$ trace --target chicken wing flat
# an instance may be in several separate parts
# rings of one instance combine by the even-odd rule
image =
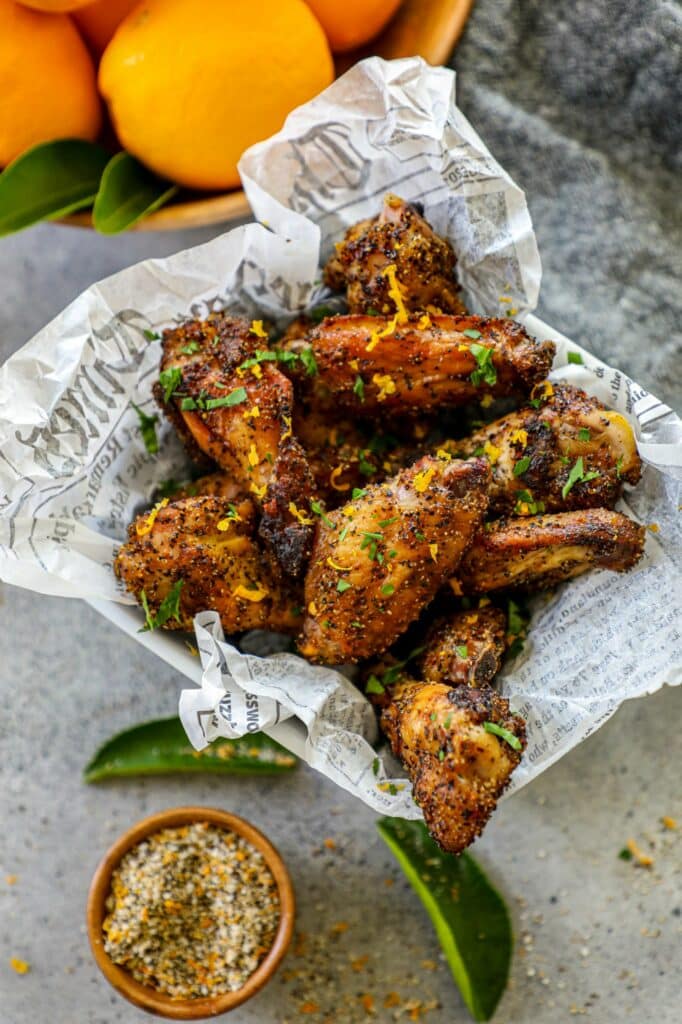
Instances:
[[[435,234],[416,207],[389,193],[385,198],[380,215],[360,222],[348,229],[343,241],[337,244],[335,253],[325,268],[325,281],[335,290],[346,290],[348,303],[351,313],[376,312],[390,316],[403,304],[406,309],[426,311],[430,307],[442,312],[465,313],[456,276],[456,257],[450,244]],[[400,283],[402,294],[397,306],[394,293],[396,277]]]
[[[359,497],[324,517],[318,527],[311,561],[305,580],[306,614],[299,646],[302,654],[312,661],[333,664],[356,662],[386,650],[416,617],[456,567],[487,507],[488,464],[483,459],[459,462],[426,457],[384,483],[367,487]]]
[[[443,315],[412,316],[401,323],[381,317],[350,315],[325,319],[309,336],[318,372],[311,382],[311,404],[352,410],[355,415],[374,418],[395,413],[424,413],[447,406],[457,406],[491,395],[527,394],[550,370],[555,349],[553,343],[535,341],[516,321],[472,316],[459,317]]]
[[[480,609],[455,612],[438,620],[430,627],[424,642],[425,649],[417,663],[421,676],[426,682],[480,686],[490,683],[499,670],[505,650],[506,616],[502,610],[490,605]]]
[[[496,521],[479,530],[470,549],[463,558],[452,584],[457,593],[481,594],[500,589],[516,588],[534,590],[549,588],[594,568],[604,568],[622,572],[633,568],[640,559],[644,547],[645,529],[620,513],[605,509],[584,510]]]
[[[405,677],[393,687],[389,701],[381,712],[380,722],[395,754],[403,763],[413,784],[413,793],[431,835],[447,851],[458,854],[481,833],[520,760],[525,746],[525,724],[520,717],[511,713],[508,702],[490,687],[451,686],[440,683],[421,683]]]
[[[301,624],[300,594],[278,582],[257,542],[255,509],[250,497],[236,503],[218,497],[192,497],[169,504],[166,498],[149,513],[139,517],[129,528],[129,539],[119,550],[114,567],[115,573],[140,602],[146,605],[149,615],[158,619],[164,601],[179,590],[178,612],[159,624],[168,629],[191,629],[193,616],[201,610],[217,610],[226,633],[233,633],[258,628],[284,632],[295,631]]]
[[[173,422],[180,425],[183,437],[191,436],[194,446],[215,462],[240,488],[253,494],[263,511],[261,530],[285,573],[293,577],[300,575],[312,545],[312,521],[305,522],[300,508],[307,505],[315,486],[302,448],[292,434],[293,386],[272,361],[261,358],[264,351],[262,326],[235,317],[219,316],[203,321],[194,321],[164,333],[160,380],[155,391],[165,409],[171,409]]]
[[[596,507],[613,508],[620,494],[623,481],[636,485],[642,472],[633,430],[626,419],[583,391],[570,385],[545,382],[537,388],[536,408],[530,404],[486,426],[464,440],[451,443],[460,458],[485,453],[492,465],[491,510],[495,513],[531,514],[537,511],[552,511]]]

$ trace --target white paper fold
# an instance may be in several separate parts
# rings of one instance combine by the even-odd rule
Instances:
[[[238,228],[198,248],[134,266],[90,288],[7,362],[0,372],[0,579],[41,592],[132,605],[114,577],[111,562],[129,523],[164,479],[184,479],[188,463],[169,425],[160,425],[160,454],[151,457],[144,448],[133,403],[152,415],[151,387],[158,374],[159,344],[148,335],[170,324],[221,308],[282,322],[319,300],[321,262],[349,223],[375,213],[387,190],[424,203],[426,217],[455,245],[466,298],[473,311],[494,315],[516,311],[532,333],[558,341],[554,376],[575,383],[622,412],[633,423],[646,467],[642,485],[626,494],[625,510],[651,527],[641,568],[628,575],[593,572],[536,601],[530,640],[523,654],[501,676],[501,689],[528,719],[529,748],[513,783],[518,788],[598,727],[624,700],[682,680],[682,581],[679,522],[682,424],[670,410],[619,371],[608,367],[531,316],[539,289],[541,264],[523,194],[500,168],[454,104],[454,74],[413,59],[385,63],[375,57],[353,68],[320,96],[290,116],[280,134],[245,153],[241,166],[245,187],[260,224]],[[259,727],[280,736],[311,764],[377,810],[410,818],[419,814],[391,756],[375,753],[376,721],[366,700],[341,672],[312,666],[285,651],[263,658],[226,642],[215,614],[207,611],[195,619],[202,664],[201,685],[184,691],[179,709],[190,738],[197,748],[217,736],[237,736]],[[139,638],[195,681],[181,639],[166,633]],[[133,610],[106,606],[129,632]],[[583,365],[568,362],[567,352],[581,352]]]

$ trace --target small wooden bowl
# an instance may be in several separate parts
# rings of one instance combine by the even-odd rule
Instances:
[[[106,853],[96,870],[89,891],[87,905],[87,926],[90,944],[98,966],[111,985],[130,1002],[146,1011],[168,1019],[183,1020],[202,1019],[226,1013],[246,1001],[261,989],[277,969],[291,941],[295,915],[295,899],[292,882],[280,854],[261,832],[245,820],[235,815],[215,809],[200,807],[186,807],[167,810],[143,819],[123,834]],[[112,873],[125,853],[153,833],[165,828],[192,824],[198,822],[207,822],[236,833],[252,844],[262,855],[277,884],[280,902],[280,921],[272,947],[257,968],[240,989],[214,996],[181,1000],[172,998],[138,982],[125,970],[114,963],[105,951],[102,926],[106,913],[105,903],[110,891]]]

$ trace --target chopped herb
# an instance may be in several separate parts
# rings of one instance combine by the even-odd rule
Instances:
[[[341,542],[345,540],[347,534],[349,529],[349,525],[346,525],[342,530],[340,534],[339,535],[339,541]]]
[[[161,499],[169,497],[181,489],[181,484],[174,479],[170,478],[160,484],[156,491],[156,495]]]
[[[357,374],[353,388],[354,393],[364,404],[364,382],[361,376]]]
[[[397,786],[393,783],[389,783],[388,786],[388,792],[392,795],[397,795],[398,791]]]
[[[476,457],[480,457],[484,456],[485,452],[485,450],[484,446],[479,446],[474,450],[473,455]]]
[[[622,456],[617,459],[616,465],[616,473],[617,479],[621,479],[622,468],[624,457]]]
[[[436,722],[437,720],[437,716],[436,712],[432,712],[429,717],[431,722]]]
[[[303,614],[303,609],[299,606],[296,605],[291,608],[291,614],[296,617],[297,617]]]
[[[529,456],[524,456],[515,463],[513,471],[514,476],[516,477],[520,476],[526,472],[530,466],[531,460]]]
[[[376,467],[366,460],[366,452],[362,451],[359,454],[358,468],[361,474],[365,476],[372,476],[377,472]]]
[[[333,529],[335,528],[331,520],[327,517],[323,508],[320,502],[316,500],[312,500],[310,503],[311,510],[322,519],[325,525]]]
[[[313,308],[307,315],[309,319],[315,324],[319,324],[326,318],[334,315],[334,310],[330,307],[323,305]]]
[[[522,745],[519,739],[513,733],[491,721],[486,721],[483,727],[486,732],[493,734],[506,741],[514,750],[518,751],[522,749]]]
[[[151,631],[164,625],[169,619],[174,618],[177,622],[181,621],[179,606],[181,591],[184,581],[179,579],[173,586],[161,603],[155,616],[151,615],[147,597],[144,588],[140,593],[140,598],[145,614],[146,623],[141,631]]]
[[[366,315],[371,316],[379,316],[380,312],[374,307],[370,306],[366,309]]]
[[[452,720],[452,715],[448,714],[444,720],[443,723],[444,728],[449,728],[451,724]]]
[[[442,748],[440,751],[439,749],[438,756],[439,762],[443,762],[445,758],[445,752]]]
[[[277,361],[287,365],[296,362],[299,358],[296,352],[286,350],[274,349]]]
[[[299,357],[306,371],[307,375],[312,376],[316,375],[318,371],[317,364],[313,352],[312,347],[300,350]]]
[[[471,344],[470,351],[476,360],[477,364],[477,368],[471,373],[470,377],[471,383],[478,386],[482,381],[492,387],[497,381],[497,372],[492,361],[494,352],[493,348],[489,348],[478,344]]]
[[[415,538],[422,542],[426,540],[425,535],[420,531],[415,531]]]
[[[244,370],[249,369],[263,362],[272,362],[277,361],[278,357],[277,351],[269,350],[256,350],[255,355],[249,358],[240,364],[239,369]]]
[[[356,620],[355,620],[351,622],[351,626],[354,628],[358,629],[362,629],[364,625],[360,622]]]
[[[481,338],[481,332],[474,329],[466,329],[462,331],[462,334],[471,339],[476,340]]]
[[[578,432],[578,436],[579,440],[584,441],[589,441],[591,437],[589,428],[580,428]]]
[[[388,558],[393,558],[397,557],[397,550],[393,549],[391,549],[388,553]]]
[[[582,356],[580,353],[570,351],[567,355],[567,359],[569,364],[576,364],[583,365],[583,360]]]
[[[247,394],[244,387],[239,387],[226,396],[208,399],[205,402],[205,408],[208,410],[223,407],[231,407],[243,403],[247,398]]]
[[[514,510],[515,513],[522,515],[534,514],[545,512],[545,504],[541,501],[535,501],[530,491],[524,489],[517,492],[517,501]],[[489,528],[487,523],[485,528]]]
[[[508,632],[515,636],[520,634],[524,628],[525,624],[525,619],[518,604],[510,598],[507,603],[507,628]]]
[[[352,500],[357,500],[363,497],[368,493],[366,489],[353,488],[352,493]]]
[[[529,400],[529,404],[536,409],[540,409],[539,408],[542,403],[542,399],[540,398],[533,398]]]
[[[197,403],[194,399],[189,397],[184,397],[186,398],[182,398],[180,405],[182,411],[191,411],[195,410],[199,407]]]
[[[376,675],[372,674],[368,679],[365,689],[365,693],[376,694],[383,694],[385,691],[385,687]]]
[[[459,657],[465,659],[468,655],[468,649],[467,645],[458,645],[454,648]]]
[[[343,593],[351,588],[351,584],[342,579],[338,581],[336,589],[339,593]]]
[[[186,346],[181,347],[180,351],[182,354],[189,355],[193,354],[199,351],[201,346],[197,341],[190,341]]]
[[[582,457],[579,457],[570,471],[568,478],[562,489],[562,498],[566,498],[568,494],[575,484],[579,482],[587,482],[600,476],[598,471],[591,471],[585,472]]]
[[[155,454],[159,451],[158,440],[156,434],[156,425],[158,421],[158,415],[149,416],[141,409],[136,405],[132,403],[134,409],[138,415],[141,435],[147,451],[151,454]]]
[[[161,336],[157,333],[153,331],[148,329],[144,329],[143,332],[145,339],[151,342],[152,341],[160,340]]]
[[[380,521],[379,523],[379,527],[384,528],[399,520],[400,516],[395,516],[388,519]]]
[[[629,861],[633,859],[633,855],[630,849],[626,847],[622,848],[617,856],[624,861]]]
[[[372,764],[372,770],[374,775],[377,776],[379,771],[380,763],[379,758],[375,757]]]
[[[178,367],[171,367],[160,372],[159,377],[159,382],[163,389],[165,402],[169,402],[173,394],[182,382],[182,370]]]
[[[395,588],[393,584],[388,583],[381,586],[381,593],[386,596],[391,596],[395,592]]]

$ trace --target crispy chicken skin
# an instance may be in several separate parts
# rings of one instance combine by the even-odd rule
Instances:
[[[301,626],[300,595],[277,581],[257,541],[255,507],[248,497],[236,504],[218,496],[184,498],[141,516],[129,527],[129,539],[119,550],[114,566],[116,574],[139,601],[143,589],[153,616],[175,583],[182,579],[180,598],[180,622],[173,618],[163,625],[169,629],[192,629],[192,617],[201,610],[217,610],[226,633],[232,633],[258,628],[291,633]]]
[[[361,313],[373,311],[390,316],[397,310],[391,294],[391,280],[386,268],[393,267],[402,289],[404,306],[410,310],[426,310],[429,306],[445,312],[465,313],[455,272],[456,257],[450,244],[435,234],[416,207],[389,193],[385,198],[381,213],[376,217],[357,223],[348,230],[343,241],[337,244],[335,253],[325,268],[325,281],[332,288],[339,291],[346,289],[349,311]]]
[[[179,370],[182,376],[163,408],[171,407],[173,423],[180,424],[182,437],[192,436],[192,450],[198,449],[227,473],[241,488],[252,493],[262,509],[261,534],[270,545],[282,570],[292,578],[301,574],[312,545],[312,526],[290,509],[306,507],[315,487],[302,448],[292,433],[293,405],[293,384],[270,362],[247,364],[257,350],[267,348],[267,341],[253,332],[247,320],[220,315],[204,321],[194,321],[164,332],[161,371]],[[224,401],[234,397],[234,404],[211,407],[209,403]],[[197,408],[182,408],[194,402]],[[164,384],[156,392],[159,398]]]
[[[480,609],[455,612],[434,622],[429,629],[424,642],[425,650],[416,663],[425,682],[482,686],[491,682],[499,670],[505,649],[506,615],[502,610],[491,605]]]
[[[549,588],[594,568],[605,568],[622,572],[633,568],[640,559],[644,547],[645,529],[624,515],[607,509],[584,510],[496,521],[479,530],[470,549],[464,557],[451,584],[458,593],[481,594],[500,589],[515,588],[530,590]]]
[[[356,662],[386,650],[417,616],[457,566],[486,510],[489,470],[484,459],[445,462],[428,456],[384,483],[368,487],[365,494],[320,520],[305,584],[306,614],[299,646],[302,654],[312,661],[333,664]]]
[[[525,748],[525,724],[520,717],[511,713],[507,701],[488,686],[477,688],[462,684],[453,687],[442,683],[422,683],[404,677],[392,689],[390,699],[381,712],[380,723],[396,756],[402,761],[413,784],[413,795],[423,813],[429,832],[442,848],[452,853],[459,853],[481,833],[522,757],[522,749],[517,751],[504,739],[485,730],[484,723],[489,722],[511,732]]]
[[[613,508],[619,496],[623,481],[636,485],[642,472],[633,429],[622,415],[606,408],[601,402],[569,384],[544,382],[537,389],[539,409],[529,404],[486,426],[462,441],[452,442],[450,447],[462,458],[484,450],[492,465],[491,511],[500,514],[515,512],[522,514],[540,506],[540,510],[553,511],[595,507]],[[578,459],[582,459],[582,476],[589,478],[568,482]]]
[[[511,320],[468,316],[431,315],[426,317],[412,316],[405,323],[396,323],[381,317],[351,315],[327,318],[309,336],[319,373],[309,382],[311,404],[341,407],[363,417],[384,417],[393,413],[414,414],[467,403],[489,395],[527,394],[550,370],[555,349],[553,343],[533,340],[521,325]]]
[[[223,498],[229,501],[238,502],[249,502],[253,507],[251,514],[255,519],[256,513],[256,508],[253,500],[231,476],[221,471],[216,471],[184,484],[170,496],[170,501],[175,502],[187,497],[208,496]]]

